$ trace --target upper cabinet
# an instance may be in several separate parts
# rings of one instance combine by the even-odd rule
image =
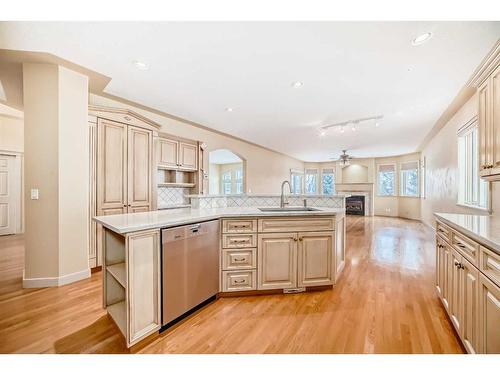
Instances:
[[[485,179],[490,180],[500,180],[500,66],[497,66],[493,72],[478,89],[479,103],[479,113],[480,157],[480,176]]]
[[[167,169],[176,169],[190,171],[194,171],[198,170],[198,146],[196,142],[191,143],[187,141],[179,140],[169,137],[161,136],[158,141],[158,166]]]

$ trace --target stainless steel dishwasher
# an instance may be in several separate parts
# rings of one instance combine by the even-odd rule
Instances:
[[[162,326],[170,323],[189,311],[217,294],[219,289],[219,222],[216,220],[162,230]]]

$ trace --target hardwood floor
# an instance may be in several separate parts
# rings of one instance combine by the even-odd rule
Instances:
[[[439,301],[434,288],[434,237],[431,230],[417,222],[391,218],[349,217],[347,221],[347,256],[346,267],[338,284],[331,290],[291,295],[276,295],[222,298],[160,335],[140,349],[139,353],[464,353],[463,349]],[[101,307],[101,272],[96,272],[91,278],[64,287],[41,289],[21,289],[24,248],[22,236],[0,237],[0,353],[128,353],[119,331]]]

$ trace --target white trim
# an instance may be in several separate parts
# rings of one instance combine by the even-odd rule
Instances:
[[[90,277],[91,273],[88,267],[87,269],[66,275],[61,276],[57,277],[37,278],[31,278],[29,279],[25,278],[25,272],[23,269],[23,288],[37,288],[52,287],[61,286],[85,279]]]

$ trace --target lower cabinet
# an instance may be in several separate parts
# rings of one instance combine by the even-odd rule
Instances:
[[[480,353],[488,354],[493,353],[497,354],[500,353],[500,288],[483,275],[480,273],[479,280],[479,347]]]
[[[476,265],[469,261],[469,257],[456,250],[443,238],[442,234],[437,234],[436,239],[436,289],[453,325],[460,337],[468,353],[500,353],[500,287],[482,273]],[[498,257],[498,255],[486,249],[480,251],[487,251],[487,255],[491,257]],[[450,229],[451,233],[455,231]]]
[[[333,285],[335,276],[335,245],[335,236],[333,232],[299,232],[295,233],[274,233],[258,234],[258,283],[257,288],[261,290],[272,289],[282,289],[313,286]]]

